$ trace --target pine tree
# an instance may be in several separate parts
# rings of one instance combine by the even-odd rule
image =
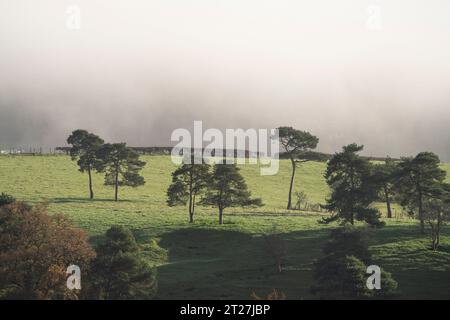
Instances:
[[[316,148],[319,140],[316,136],[311,135],[309,132],[297,130],[291,127],[279,127],[279,139],[280,143],[291,162],[292,168],[289,191],[288,196],[288,201],[287,208],[288,210],[292,209],[292,195],[295,175],[297,164],[308,161],[310,160],[303,156],[311,149]]]
[[[97,299],[115,300],[132,299],[148,299],[153,297],[156,292],[157,285],[156,278],[156,271],[142,256],[138,245],[132,233],[127,229],[121,226],[112,226],[106,233],[105,241],[99,245],[96,251],[97,256],[92,265],[91,284],[91,295]]]
[[[218,207],[219,211],[219,224],[223,224],[223,212],[226,208],[231,207],[263,206],[260,198],[251,198],[251,194],[248,190],[244,179],[240,173],[238,167],[234,164],[216,164],[214,167],[209,185],[208,185],[206,194],[200,203]]]
[[[146,163],[138,159],[140,155],[130,148],[127,147],[125,143],[121,143],[109,144],[109,143],[102,146],[98,151],[97,156],[99,160],[96,167],[101,172],[105,172],[105,185],[110,185],[114,186],[115,192],[115,201],[118,201],[118,192],[119,186],[126,186],[137,187],[145,184],[145,180],[138,172],[142,170]]]
[[[77,162],[80,172],[87,172],[89,179],[89,187],[90,199],[94,199],[94,195],[92,183],[92,172],[94,169],[98,160],[97,157],[97,152],[102,146],[104,142],[101,138],[94,134],[90,133],[85,130],[79,130],[72,131],[72,134],[67,138],[67,143],[71,145],[70,154],[72,160],[78,160]]]
[[[343,151],[334,155],[328,163],[325,178],[332,191],[331,196],[327,199],[327,203],[324,208],[336,214],[332,218],[322,219],[326,223],[336,220],[340,220],[343,222],[350,222],[353,226],[355,219],[362,220],[374,226],[380,227],[384,224],[379,221],[379,214],[377,210],[369,207],[373,202],[377,200],[377,190],[372,178],[372,168],[370,163],[367,159],[360,157],[357,153],[363,150],[363,145],[359,146],[355,144],[351,144],[343,147]]]
[[[378,164],[374,166],[373,175],[374,181],[377,186],[381,192],[382,196],[381,197],[386,204],[387,214],[387,218],[392,218],[392,205],[394,190],[395,176],[397,169],[396,163],[391,159],[387,158],[383,164]]]
[[[188,204],[189,222],[193,224],[196,201],[200,195],[205,189],[208,183],[210,177],[209,173],[210,167],[208,164],[196,164],[193,163],[189,164],[183,164],[172,173],[172,182],[167,191],[167,203],[169,206],[184,205]]]

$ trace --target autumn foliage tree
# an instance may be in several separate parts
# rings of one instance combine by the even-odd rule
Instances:
[[[95,253],[89,245],[85,232],[75,227],[62,214],[48,215],[45,206],[41,205],[33,207],[21,202],[17,202],[0,207],[0,296],[7,299],[76,299],[79,293],[77,290],[69,291],[66,286],[67,275],[66,271],[68,266],[74,264],[80,267],[82,274],[87,271],[90,260],[94,258]]]

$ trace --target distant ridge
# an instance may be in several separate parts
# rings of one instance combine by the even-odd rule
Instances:
[[[170,155],[172,151],[173,147],[155,147],[129,147],[142,155]],[[325,162],[329,160],[334,155],[331,154],[313,151],[309,151],[301,154],[301,158],[312,161]],[[364,158],[368,159],[372,161],[384,161],[389,157],[367,156],[361,156]],[[237,157],[240,150],[228,150],[224,149],[224,154],[229,155],[234,154],[234,157]],[[69,147],[56,147],[55,150],[61,152],[68,154],[71,148]],[[288,158],[286,154],[282,152],[279,156],[280,159],[286,159]],[[250,156],[250,152],[247,150],[244,151],[246,159]],[[390,158],[395,161],[401,160],[398,158]],[[258,156],[258,153],[254,153],[253,156]]]

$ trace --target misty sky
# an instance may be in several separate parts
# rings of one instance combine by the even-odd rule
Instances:
[[[340,0],[301,1],[297,0],[127,0],[0,0],[0,148],[21,147],[53,147],[64,144],[66,137],[73,129],[84,128],[99,134],[108,141],[125,141],[134,146],[169,145],[171,130],[182,127],[191,128],[193,120],[203,120],[206,127],[227,128],[271,128],[286,124],[311,132],[320,138],[319,151],[336,152],[342,145],[354,142],[365,144],[367,155],[412,155],[422,150],[435,151],[445,162],[450,160],[450,0],[392,0],[388,1]],[[81,10],[80,29],[67,28],[67,22],[73,13],[66,10],[74,4]]]

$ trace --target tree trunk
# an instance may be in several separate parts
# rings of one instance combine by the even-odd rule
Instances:
[[[115,177],[115,201],[118,201],[118,182],[119,170],[120,169],[116,168]]]
[[[193,209],[193,204],[190,196],[189,205],[189,223],[193,223],[194,222],[193,217],[194,216]]]
[[[192,210],[190,212],[190,223],[193,223],[194,222],[194,218],[192,217],[194,217],[195,205],[195,194],[192,198]]]
[[[191,166],[189,177],[189,222],[192,223],[193,223],[193,194],[192,190],[193,178],[193,166]]]
[[[93,199],[94,197],[92,182],[92,178],[91,169],[89,165],[88,170],[89,183],[90,199]]]
[[[440,235],[442,219],[440,212],[438,215],[438,220],[436,230],[436,250],[437,250],[440,244]]]
[[[350,216],[351,225],[354,225],[354,213],[355,203],[353,193],[354,195],[354,190],[356,189],[354,179],[354,171],[353,167],[351,167],[350,176],[351,184],[351,188],[352,192],[350,194],[351,209]]]
[[[421,234],[425,234],[425,229],[423,213],[423,203],[422,194],[423,193],[419,192],[419,209],[418,207],[419,212],[419,216],[420,224]]]
[[[390,199],[389,195],[389,191],[388,191],[387,187],[384,187],[385,196],[387,208],[387,218],[392,218],[392,212]]]
[[[436,251],[437,247],[437,235],[436,231],[433,226],[432,228],[432,232],[431,230],[432,236],[432,250],[435,251]]]
[[[291,158],[292,169],[292,173],[291,177],[289,190],[288,199],[287,209],[290,210],[292,209],[292,194],[294,179],[296,169],[296,165],[294,160],[295,159]]]
[[[223,208],[219,207],[219,225],[222,225],[223,223]]]

